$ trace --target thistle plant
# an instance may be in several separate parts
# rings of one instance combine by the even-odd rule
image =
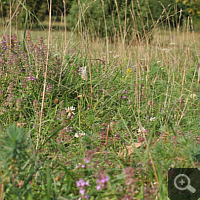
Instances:
[[[0,154],[1,171],[2,173],[0,181],[4,183],[5,191],[5,192],[8,196],[9,197],[13,196],[11,197],[18,199],[18,198],[20,194],[20,190],[27,175],[26,172],[26,165],[28,161],[29,163],[29,167],[32,162],[30,162],[30,153],[29,155],[30,144],[28,139],[28,135],[24,133],[24,131],[22,127],[18,128],[17,126],[13,125],[9,127],[8,127],[6,131],[1,133],[0,141],[1,145]]]

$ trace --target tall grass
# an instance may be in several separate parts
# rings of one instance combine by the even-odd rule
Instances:
[[[26,38],[19,29],[14,36],[15,27],[10,25],[13,34],[6,35],[7,29],[3,30],[0,59],[0,143],[2,147],[0,151],[0,166],[1,199],[125,199],[167,199],[167,170],[171,167],[199,167],[199,162],[200,104],[199,67],[200,35],[191,28],[189,18],[185,23],[183,31],[168,24],[159,27],[159,20],[155,23],[152,32],[154,36],[152,41],[145,39],[134,37],[130,43],[126,43],[125,38],[127,34],[121,26],[120,33],[115,33],[114,44],[108,37],[104,39],[87,35],[87,30],[81,29],[83,22],[79,21],[76,27],[79,31],[77,36],[74,32],[67,32],[65,19],[63,31],[54,31],[52,18],[49,14],[48,31],[27,31],[25,26]],[[25,40],[25,50],[20,46]],[[85,12],[80,10],[80,16]]]

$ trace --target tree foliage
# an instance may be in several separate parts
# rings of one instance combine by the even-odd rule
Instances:
[[[177,0],[177,2],[181,3],[186,6],[188,12],[190,16],[200,16],[200,1],[198,0]]]
[[[4,17],[2,18],[6,17],[6,16],[8,12],[9,6],[9,2],[5,0],[0,0],[1,5],[0,10],[0,17]]]
[[[106,32],[111,39],[117,35],[124,38],[132,38],[134,34],[139,38],[147,37],[148,34],[157,22],[170,23],[170,25],[176,26],[178,21],[180,25],[179,18],[180,14],[179,12],[182,8],[181,16],[182,16],[181,20],[189,16],[196,20],[200,18],[200,0],[129,0],[131,1],[125,0],[52,0],[52,15],[54,19],[59,21],[65,12],[67,19],[67,27],[72,30],[76,27],[77,23],[79,24],[79,31],[84,29],[88,33],[94,36],[100,36],[105,37]],[[36,16],[42,22],[48,14],[48,9],[50,1],[44,0],[25,0],[24,3],[28,10]],[[0,0],[0,17],[9,17],[9,0]],[[18,16],[18,20],[20,23],[18,27],[23,27],[26,15],[26,11],[21,6],[20,12]],[[37,25],[37,19],[31,16],[29,19],[29,25]],[[17,1],[12,1],[13,5],[13,10]]]
[[[52,14],[64,12],[64,2],[61,0],[52,0],[52,8],[53,12]],[[65,0],[65,10],[66,14],[69,14],[70,9],[73,2],[73,0]]]
[[[29,23],[30,21],[29,26],[30,24],[35,25],[37,26],[38,22],[38,20],[42,21],[46,18],[44,17],[48,14],[47,10],[48,12],[48,8],[47,1],[45,0],[29,0],[25,2],[25,5],[26,7],[31,13],[37,17],[37,20],[34,16],[30,15],[31,18],[29,18]],[[25,19],[26,15],[26,11],[23,9],[19,16],[19,22],[21,22],[21,26],[19,27],[23,27],[23,26]]]
[[[84,0],[80,2],[82,3],[78,3],[78,1],[74,1],[67,19],[69,25],[71,29],[75,28],[78,24],[79,31],[83,29],[94,36],[102,36],[102,37],[106,36],[106,31],[110,39],[118,35],[123,38],[130,37],[134,34],[141,38],[148,33],[152,26],[152,22],[150,19],[150,14],[148,11],[147,0],[139,0],[141,1],[134,0],[130,1],[120,0],[117,1],[113,0],[105,1],[97,0],[92,2],[88,0]]]

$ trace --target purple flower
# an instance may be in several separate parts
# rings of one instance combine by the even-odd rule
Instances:
[[[89,163],[89,159],[87,158],[84,159],[85,163]]]
[[[53,88],[53,85],[49,83],[46,88],[48,92],[49,91]]]
[[[85,190],[84,188],[80,188],[79,192],[82,196],[83,194],[84,196]]]
[[[76,181],[77,187],[84,187],[85,185],[85,181],[83,179],[79,179],[79,181],[77,183]]]
[[[85,163],[88,163],[92,161],[93,160],[93,156],[95,152],[93,151],[87,150],[87,152],[85,154],[85,158],[84,159]]]
[[[66,131],[67,130],[63,129],[58,132],[62,134],[66,133]]]
[[[8,59],[8,64],[11,65],[12,65],[12,63],[11,59]]]
[[[128,98],[126,96],[122,96],[123,99]]]
[[[122,92],[123,94],[127,94],[127,90],[123,90]]]
[[[78,179],[80,180],[76,182],[77,187],[81,188],[79,189],[79,193],[82,195],[86,194],[85,193],[85,186],[90,186],[89,181],[88,179],[86,182],[82,179]]]
[[[66,127],[67,132],[72,132],[72,128],[74,127]]]
[[[84,197],[85,199],[89,199],[89,195],[87,193]]]
[[[106,187],[106,184],[109,180],[108,176],[106,176],[104,171],[100,171],[102,172],[99,174],[97,181],[96,179],[97,186],[97,190],[101,190],[101,188]]]
[[[88,179],[85,183],[85,185],[90,186],[89,181]]]
[[[29,81],[33,81],[38,80],[33,76],[29,76],[28,79]]]
[[[101,190],[102,189],[100,185],[97,185],[96,188],[97,190]]]
[[[33,125],[33,129],[34,128],[38,125],[34,123]]]
[[[106,176],[104,177],[102,177],[101,182],[101,183],[106,184],[104,183],[108,182],[109,178]]]

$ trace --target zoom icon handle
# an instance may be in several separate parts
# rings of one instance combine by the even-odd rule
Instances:
[[[196,191],[196,189],[190,185],[191,182],[189,177],[187,175],[183,174],[180,174],[176,176],[174,180],[174,185],[177,189],[182,191],[184,190],[188,190],[192,193],[195,193]]]

